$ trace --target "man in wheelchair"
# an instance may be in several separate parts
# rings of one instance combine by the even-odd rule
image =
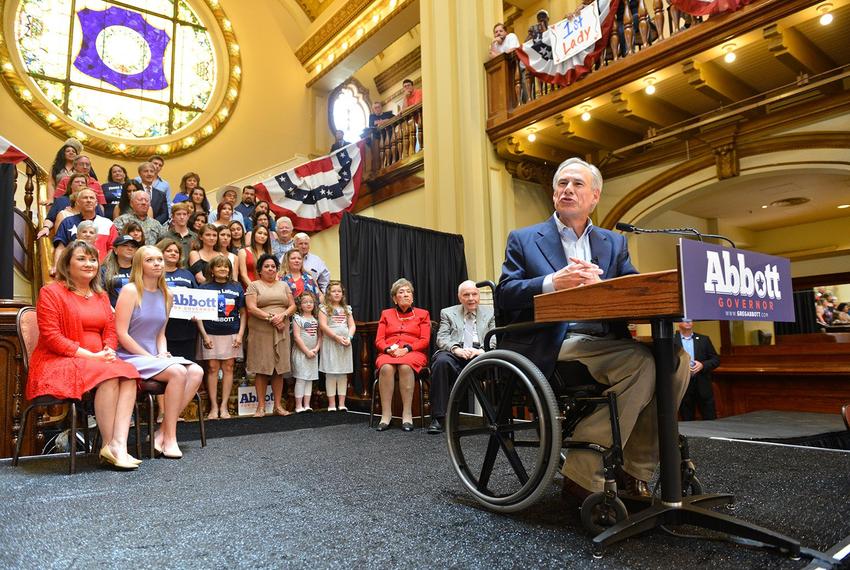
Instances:
[[[542,223],[510,232],[496,298],[506,323],[534,321],[534,295],[595,283],[605,279],[638,273],[631,263],[624,236],[592,225],[589,216],[599,202],[603,180],[598,168],[578,158],[570,158],[558,166],[553,181],[554,215]],[[646,482],[653,476],[658,459],[658,441],[655,397],[655,364],[649,348],[631,338],[624,322],[564,322],[555,325],[507,335],[499,342],[499,347],[519,352],[536,364],[547,378],[552,377],[557,361],[577,361],[584,365],[596,382],[608,386],[606,393],[616,393],[623,452],[622,482],[628,495],[650,495]],[[593,492],[602,491],[604,481],[601,454],[574,448],[568,454],[562,470],[564,477],[564,494],[582,500]],[[612,439],[608,408],[601,406],[577,424],[572,438],[610,447]],[[689,373],[689,356],[680,350],[674,366],[673,390],[677,409],[687,387]]]

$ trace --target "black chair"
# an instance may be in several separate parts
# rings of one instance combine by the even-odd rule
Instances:
[[[431,371],[429,366],[425,366],[418,372],[414,376],[414,383],[418,384],[419,390],[420,426],[422,431],[426,430],[425,423],[425,384],[427,384],[430,392],[430,387]],[[374,370],[374,377],[371,394],[371,402],[369,420],[369,427],[372,429],[375,412],[376,395],[379,379],[379,369]],[[432,320],[431,323],[431,332],[429,346],[429,362],[432,355],[431,351],[435,345],[437,331],[438,331],[439,324]],[[389,406],[393,405],[390,401]]]
[[[137,457],[142,458],[141,437],[141,424],[140,405],[147,405],[148,440],[149,446],[149,458],[155,458],[154,439],[155,423],[155,397],[165,393],[166,384],[152,379],[144,379],[138,383],[137,400],[135,406],[135,429]],[[206,446],[206,438],[201,397],[197,391],[194,398],[198,407],[198,421],[202,448]]]
[[[87,405],[90,397],[87,393],[84,399],[60,398],[49,395],[45,395],[34,398],[24,412],[14,451],[12,465],[17,466],[29,416],[35,409],[53,406],[67,405],[69,409],[70,420],[69,439],[70,452],[69,457],[69,474],[74,474],[76,470],[77,428],[77,419],[81,411],[84,418],[84,434],[85,448],[89,449],[89,435]],[[36,309],[32,307],[26,307],[19,310],[16,319],[17,331],[22,350],[22,365],[24,378],[28,376],[30,358],[39,338],[39,332]]]

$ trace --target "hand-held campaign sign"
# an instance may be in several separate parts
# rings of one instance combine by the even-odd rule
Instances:
[[[790,264],[789,259],[743,250],[723,247],[687,239],[680,239],[679,249],[684,317],[693,320],[716,320],[795,321]]]
[[[174,287],[169,289],[172,293],[173,305],[169,317],[172,318],[190,320],[194,317],[200,320],[218,320],[218,291],[210,290],[196,289],[181,287]]]
[[[580,9],[577,15],[569,17],[555,24],[553,28],[552,49],[552,58],[555,64],[563,63],[601,39],[602,34],[597,1]]]

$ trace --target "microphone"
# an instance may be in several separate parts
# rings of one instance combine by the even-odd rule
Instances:
[[[623,232],[639,234],[657,234],[680,235],[692,235],[697,237],[700,241],[704,241],[703,238],[707,238],[723,240],[729,243],[731,247],[736,248],[735,243],[730,239],[724,236],[716,234],[704,234],[693,228],[676,228],[654,229],[641,228],[627,223],[619,222],[614,225],[616,229]]]

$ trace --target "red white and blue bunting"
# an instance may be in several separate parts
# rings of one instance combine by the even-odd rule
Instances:
[[[277,217],[284,215],[290,217],[296,231],[319,231],[339,224],[344,212],[352,209],[356,202],[361,183],[363,164],[362,158],[365,144],[362,140],[346,146],[329,155],[301,165],[259,183],[254,183],[257,199],[268,201],[271,209]]]
[[[26,154],[17,148],[9,141],[1,136],[0,137],[0,163],[11,164],[15,164],[29,158]]]

